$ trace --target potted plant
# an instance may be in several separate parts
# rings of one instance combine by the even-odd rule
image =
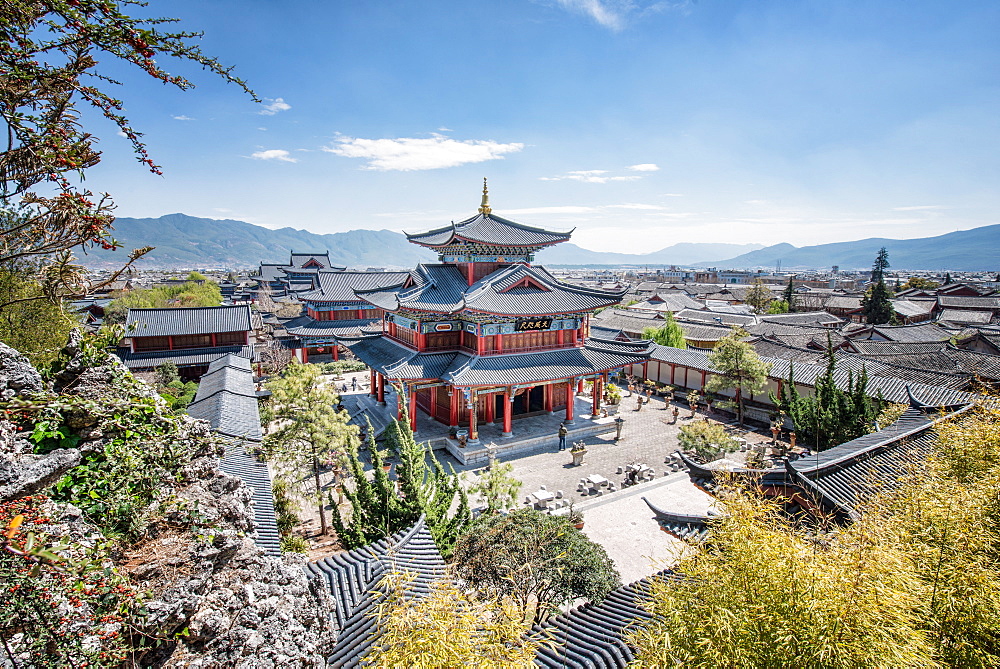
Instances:
[[[582,512],[575,508],[573,502],[571,501],[568,508],[567,518],[574,527],[579,530],[583,529],[584,525],[584,518]]]
[[[605,394],[606,409],[609,415],[617,413],[622,397],[621,389],[616,384],[610,383],[606,385]]]
[[[583,464],[583,459],[587,451],[584,441],[581,440],[573,443],[571,450],[572,462],[573,466],[579,466]]]

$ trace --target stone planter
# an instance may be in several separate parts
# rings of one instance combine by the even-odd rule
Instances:
[[[606,404],[604,408],[607,410],[607,415],[615,415],[619,412],[620,402],[615,404]]]
[[[582,450],[580,451],[571,451],[572,461],[572,466],[579,466],[583,464],[583,460],[588,450]]]

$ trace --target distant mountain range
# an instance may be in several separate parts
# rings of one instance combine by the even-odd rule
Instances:
[[[721,268],[742,268],[775,267],[780,260],[782,269],[811,268],[828,268],[834,264],[845,270],[870,268],[877,253],[883,246],[887,249],[891,266],[897,269],[921,270],[994,271],[1000,267],[1000,225],[991,225],[964,231],[959,231],[933,237],[902,240],[875,238],[802,247],[798,248],[790,244],[784,243],[756,250],[723,260],[697,263],[702,266],[715,266]]]
[[[260,262],[286,262],[290,251],[328,251],[334,263],[351,267],[409,267],[436,259],[432,252],[409,243],[402,234],[386,230],[355,230],[341,233],[319,234],[288,228],[273,230],[240,221],[199,218],[177,213],[154,218],[117,218],[113,235],[128,249],[148,245],[156,247],[141,263],[141,267],[166,269],[223,267],[237,269],[256,266]],[[759,244],[679,243],[648,254],[629,254],[586,250],[568,242],[539,252],[538,262],[551,265],[715,266],[721,269],[738,268],[775,267],[780,260],[782,268],[827,268],[834,264],[845,270],[870,267],[879,248],[886,246],[893,268],[961,271],[990,270],[1000,267],[1000,224],[928,238],[907,240],[871,239],[798,248],[786,243],[765,247]],[[81,259],[89,267],[109,267],[121,264],[126,253],[93,250]]]

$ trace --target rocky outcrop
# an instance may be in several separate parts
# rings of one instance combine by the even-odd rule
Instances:
[[[72,395],[83,403],[62,412],[64,424],[80,437],[79,448],[54,450],[44,455],[32,455],[33,444],[21,436],[16,424],[0,416],[0,500],[29,495],[51,485],[80,462],[81,454],[100,447],[114,428],[81,407],[154,397],[148,421],[177,423],[167,443],[149,442],[147,448],[173,448],[192,455],[179,470],[164,477],[153,504],[144,512],[145,524],[143,538],[112,556],[118,569],[128,574],[138,589],[150,593],[144,603],[145,617],[132,623],[152,636],[175,638],[141,659],[142,666],[218,668],[231,667],[324,667],[323,651],[333,644],[332,606],[326,589],[306,577],[300,556],[267,556],[249,537],[254,529],[250,491],[240,479],[218,470],[225,448],[205,421],[172,417],[152,389],[136,380],[116,358],[95,364],[76,334],[70,341],[50,389],[22,356],[0,343],[0,396],[5,400],[41,393]],[[70,516],[81,513],[71,505],[63,505]],[[55,526],[54,541],[62,530]],[[79,518],[79,524],[96,531]]]
[[[0,424],[0,501],[18,499],[35,494],[53,484],[69,470],[80,462],[81,457],[79,449],[58,449],[43,455],[32,455],[32,445],[22,434],[18,425],[8,420],[2,420]],[[18,399],[27,399],[42,393],[46,390],[43,380],[25,356],[5,344],[0,343],[0,401],[7,402]]]

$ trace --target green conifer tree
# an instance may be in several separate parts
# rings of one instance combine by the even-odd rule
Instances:
[[[785,288],[782,295],[782,300],[787,303],[787,312],[794,312],[794,304],[795,294],[793,282],[793,277],[789,277],[787,286]]]
[[[856,378],[850,371],[845,389],[841,389],[835,382],[836,365],[832,345],[828,340],[828,361],[826,371],[815,381],[813,397],[802,397],[796,389],[794,379],[794,367],[790,366],[789,381],[783,385],[779,396],[770,393],[772,402],[792,418],[796,432],[803,436],[802,443],[812,445],[818,452],[851,440],[869,432],[881,408],[881,398],[872,398],[867,391],[868,379],[867,372],[864,368]]]
[[[872,286],[862,299],[862,311],[868,324],[884,324],[892,322],[895,314],[890,299],[891,295],[885,283],[885,270],[890,266],[886,249],[882,246],[873,265],[871,278]]]
[[[373,476],[369,481],[356,451],[350,454],[348,465],[354,481],[354,490],[344,489],[352,510],[349,525],[335,513],[334,526],[347,548],[360,547],[408,527],[423,515],[438,548],[445,557],[450,556],[458,536],[471,519],[468,499],[459,477],[450,466],[447,473],[430,448],[415,441],[404,408],[402,420],[393,420],[385,430],[385,442],[390,451],[399,461],[396,467],[398,491],[384,470],[384,456],[373,443],[371,449]]]

